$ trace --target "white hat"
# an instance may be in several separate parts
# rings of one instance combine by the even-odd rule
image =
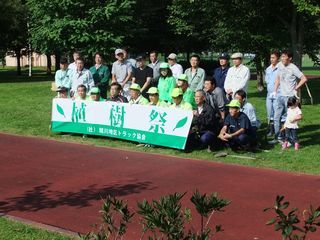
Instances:
[[[178,56],[174,53],[170,53],[168,57],[166,58],[169,59],[176,59],[177,57]]]
[[[116,49],[115,51],[115,55],[117,55],[121,53],[124,53],[122,49]]]
[[[231,57],[231,59],[235,59],[239,58],[242,59],[243,58],[243,54],[239,52],[235,53],[233,53]]]

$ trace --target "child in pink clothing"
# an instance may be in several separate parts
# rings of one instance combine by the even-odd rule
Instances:
[[[284,125],[285,129],[285,140],[282,146],[282,150],[288,148],[288,144],[289,142],[293,145],[294,145],[295,150],[299,150],[299,146],[297,134],[298,124],[297,124],[302,118],[302,114],[301,110],[298,106],[298,102],[296,97],[290,97],[288,100],[287,105],[288,109],[287,113],[287,117]]]

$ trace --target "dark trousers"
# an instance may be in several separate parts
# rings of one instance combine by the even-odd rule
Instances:
[[[200,144],[203,146],[207,147],[208,145],[212,145],[215,139],[215,136],[213,132],[209,131],[204,131],[206,132],[201,132],[200,135]]]
[[[214,133],[210,131],[203,131],[199,133],[197,132],[193,132],[189,134],[187,141],[186,148],[191,148],[204,147],[211,146],[214,144],[216,137]]]
[[[286,128],[285,131],[285,141],[287,141],[293,144],[296,143],[298,143],[297,129],[290,128]]]
[[[105,99],[107,98],[107,93],[109,86],[109,84],[107,83],[99,83],[101,84],[97,84],[95,85],[99,88],[101,97]]]
[[[231,139],[227,142],[227,145],[232,148],[241,147],[241,148],[250,146],[252,142],[252,137],[246,134],[242,134],[238,136]]]

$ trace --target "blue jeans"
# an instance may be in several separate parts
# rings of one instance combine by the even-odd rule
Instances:
[[[291,144],[298,143],[297,130],[297,129],[290,128],[286,128],[285,131],[285,140],[291,143]]]
[[[290,96],[278,96],[277,99],[277,107],[274,114],[274,123],[275,135],[275,139],[277,139],[278,138],[280,133],[281,121],[285,121],[286,116],[287,112],[287,102]]]
[[[273,98],[272,98],[269,96],[266,97],[266,101],[267,117],[269,122],[275,119],[274,118],[275,111],[277,108],[277,99]]]

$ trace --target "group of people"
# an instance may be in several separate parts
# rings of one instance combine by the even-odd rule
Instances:
[[[74,62],[69,65],[65,57],[60,60],[60,70],[56,71],[55,82],[57,87],[58,97],[94,101],[110,101],[133,104],[149,105],[182,109],[192,111],[194,116],[187,143],[187,148],[197,147],[211,149],[221,143],[236,149],[250,149],[257,144],[256,133],[261,124],[257,118],[254,106],[247,101],[248,84],[250,79],[250,69],[243,64],[243,53],[234,53],[231,57],[234,66],[229,66],[229,56],[226,52],[219,55],[219,67],[214,70],[213,76],[207,76],[205,70],[199,67],[200,58],[197,54],[190,57],[190,67],[183,71],[183,67],[177,62],[177,55],[173,53],[169,54],[166,62],[160,62],[156,51],[149,52],[150,63],[147,65],[147,56],[141,53],[134,59],[130,58],[126,48],[115,49],[115,61],[112,65],[111,73],[107,66],[103,64],[102,54],[96,53],[94,57],[95,65],[88,69],[84,68],[84,61],[78,52],[73,53]],[[297,91],[308,80],[292,62],[292,53],[288,51],[282,51],[280,63],[279,60],[280,56],[278,52],[272,52],[270,56],[271,65],[266,69],[267,97],[266,102],[270,136],[274,134],[274,140],[270,143],[282,142],[283,149],[293,145],[297,151],[299,147],[297,135],[298,121],[303,117],[298,105]]]

